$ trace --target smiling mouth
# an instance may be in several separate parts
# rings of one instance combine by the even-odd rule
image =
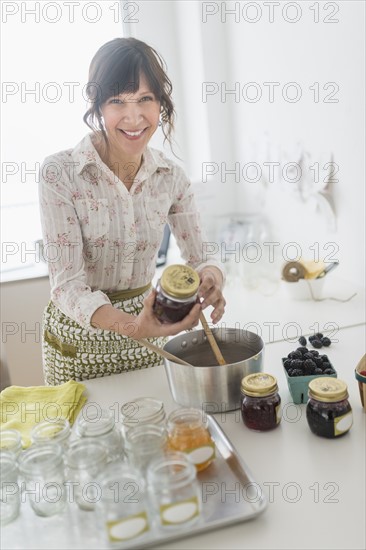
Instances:
[[[122,134],[129,139],[138,139],[147,129],[148,128],[144,128],[144,129],[136,131],[128,131],[120,129],[119,129]]]

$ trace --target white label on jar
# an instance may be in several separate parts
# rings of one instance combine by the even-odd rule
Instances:
[[[137,515],[131,516],[118,520],[106,522],[109,539],[112,542],[122,541],[129,540],[136,537],[149,530],[149,527],[146,512],[141,512],[143,513]]]
[[[350,429],[353,423],[353,418],[352,411],[350,411],[344,415],[341,416],[334,419],[334,432],[335,436],[340,435],[344,433]]]
[[[214,444],[202,446],[187,452],[188,457],[191,462],[196,465],[202,464],[214,457],[215,453],[215,448]]]
[[[184,501],[176,502],[172,504],[164,505],[160,506],[160,511],[161,521],[162,525],[183,524],[199,514],[199,506],[197,496],[192,498]]]
[[[279,424],[281,420],[282,414],[281,404],[280,404],[278,405],[277,405],[275,409],[276,409],[276,423]]]

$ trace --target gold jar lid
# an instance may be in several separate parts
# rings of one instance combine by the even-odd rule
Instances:
[[[177,264],[174,264],[167,267],[161,276],[160,283],[162,290],[170,296],[182,299],[192,297],[197,292],[200,282],[199,274],[189,266]]]
[[[247,375],[242,379],[241,386],[241,391],[249,396],[258,397],[263,397],[270,394],[274,393],[278,390],[277,379],[272,375],[265,373],[260,372]]]
[[[313,398],[319,401],[326,402],[335,402],[343,400],[348,398],[348,394],[347,387],[346,383],[336,378],[328,377],[319,377],[314,379],[309,382],[309,397]]]

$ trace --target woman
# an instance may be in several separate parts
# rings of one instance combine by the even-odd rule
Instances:
[[[76,147],[46,158],[41,168],[40,199],[44,246],[48,261],[51,286],[51,300],[43,315],[43,364],[46,384],[57,385],[70,379],[83,380],[161,364],[161,358],[132,339],[149,338],[158,345],[162,345],[165,338],[198,325],[200,310],[213,305],[212,322],[218,322],[224,313],[225,301],[222,294],[223,274],[216,261],[202,262],[203,239],[190,183],[181,168],[158,151],[147,146],[159,126],[170,143],[173,127],[174,109],[171,97],[172,85],[164,70],[163,61],[156,51],[144,43],[132,38],[117,38],[107,43],[98,50],[91,63],[87,90],[90,106],[83,119],[92,130]],[[161,324],[151,311],[156,293],[151,287],[158,252],[166,222],[170,225],[185,261],[197,270],[200,276],[199,295],[202,299],[180,323]]]

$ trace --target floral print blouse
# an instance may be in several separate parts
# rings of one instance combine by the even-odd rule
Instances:
[[[204,258],[205,249],[203,236],[190,182],[182,169],[158,150],[147,148],[143,155],[142,164],[129,191],[123,183],[102,161],[92,142],[92,134],[88,134],[75,148],[56,153],[44,159],[40,172],[40,204],[44,246],[44,256],[48,262],[51,287],[51,299],[62,312],[85,328],[94,331],[90,323],[93,314],[100,306],[111,303],[106,293],[142,287],[153,279],[157,255],[162,241],[164,226],[168,223],[180,249],[182,258],[191,266],[199,271],[206,265],[214,265],[222,271],[221,264],[211,257]]]

